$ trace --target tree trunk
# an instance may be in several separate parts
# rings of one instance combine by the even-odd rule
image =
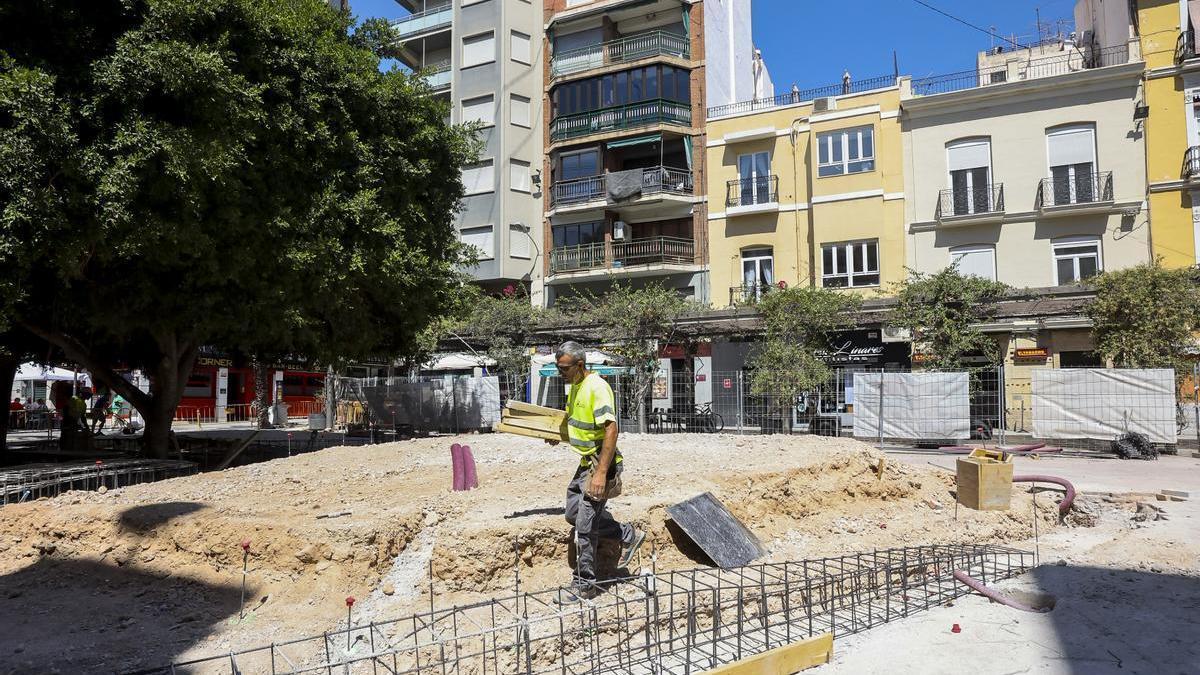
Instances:
[[[19,359],[11,356],[0,356],[0,385],[3,385],[3,392],[11,392],[16,372],[19,366]],[[7,453],[7,434],[9,429],[10,419],[11,416],[6,410],[0,421],[0,453]]]
[[[263,368],[261,363],[257,357],[252,357],[252,365],[255,383],[255,394],[254,401],[257,419],[257,426],[261,429],[270,428],[268,415],[267,396],[267,370]]]
[[[147,456],[159,459],[166,458],[171,450],[171,429],[176,408],[181,398],[186,380],[192,369],[195,356],[193,351],[189,354],[168,354],[159,359],[157,365],[151,375],[149,404],[139,410],[146,425],[143,435],[143,442]]]

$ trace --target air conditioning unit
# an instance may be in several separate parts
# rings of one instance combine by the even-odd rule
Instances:
[[[911,342],[912,337],[909,329],[896,326],[883,325],[881,332],[881,342],[886,343]]]
[[[626,222],[618,220],[613,222],[612,239],[615,241],[620,241],[625,239]]]
[[[814,99],[814,112],[823,112],[837,109],[837,101],[835,97],[823,97]]]

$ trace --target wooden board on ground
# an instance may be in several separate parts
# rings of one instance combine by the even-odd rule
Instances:
[[[678,526],[719,566],[726,569],[743,566],[766,554],[764,547],[754,534],[747,528],[711,493],[706,492],[667,508],[667,512]]]
[[[735,662],[717,667],[706,672],[710,674],[729,675],[786,675],[830,662],[832,655],[833,638],[830,632],[809,639],[782,646]]]

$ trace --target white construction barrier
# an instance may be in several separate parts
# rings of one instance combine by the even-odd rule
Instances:
[[[881,417],[883,438],[940,440],[945,439],[966,439],[970,437],[970,416],[969,375],[965,372],[921,372],[917,373],[855,373],[853,386],[854,406],[854,437],[866,440],[880,437]]]
[[[1034,369],[1031,386],[1033,413],[1032,433],[1039,438],[1064,439],[1081,438],[1110,440],[1127,431],[1145,434],[1152,443],[1173,444],[1177,443],[1175,377],[1174,369]]]

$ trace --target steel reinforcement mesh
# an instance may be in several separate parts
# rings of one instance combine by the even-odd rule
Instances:
[[[971,592],[951,575],[960,569],[987,584],[1019,575],[1034,565],[1034,553],[996,545],[936,545],[887,549],[830,558],[754,565],[728,570],[705,568],[643,575],[610,581],[607,591],[594,600],[559,606],[557,590],[515,594],[466,606],[438,609],[390,621],[356,625],[304,638],[137,672],[142,673],[351,673],[432,675],[581,674],[616,673],[688,675],[826,632],[839,636],[855,633],[944,603]]]
[[[110,489],[194,474],[198,471],[195,462],[173,460],[111,459],[106,461],[87,462],[31,464],[0,470],[0,505],[53,496],[72,490],[96,490],[102,487]]]

